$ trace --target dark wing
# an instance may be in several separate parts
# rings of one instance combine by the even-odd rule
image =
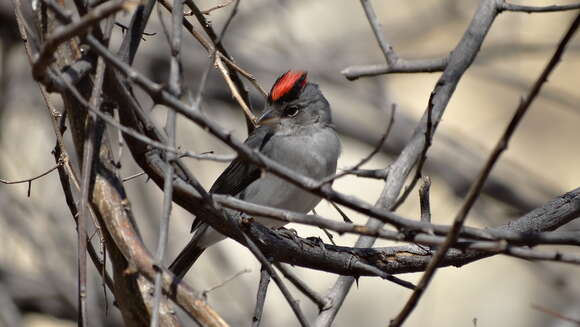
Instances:
[[[256,166],[247,162],[242,159],[238,158],[233,161],[229,165],[216,180],[210,190],[210,193],[230,195],[236,195],[242,191],[254,181],[260,177],[261,173],[260,169]],[[261,126],[253,131],[249,136],[244,143],[251,148],[261,150],[272,136],[273,132],[269,126]],[[193,223],[192,227],[192,231],[199,226],[201,220],[196,218]]]

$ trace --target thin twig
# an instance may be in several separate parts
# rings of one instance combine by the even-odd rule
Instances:
[[[164,151],[173,153],[180,158],[186,157],[201,160],[207,160],[219,162],[229,162],[236,158],[235,156],[229,155],[214,155],[210,153],[205,153],[199,154],[188,151],[183,151],[177,148],[168,146],[165,144],[152,139],[128,127],[122,125],[112,117],[97,110],[92,106],[89,105],[86,101],[82,99],[78,101],[83,104],[83,107],[94,113],[102,120],[111,126],[116,128],[124,134],[128,135],[140,141],[153,147]],[[55,76],[64,85],[65,89],[70,90],[72,85],[70,82],[57,72]]]
[[[331,243],[335,246],[336,246],[336,244],[334,240],[334,236],[326,229],[321,227],[319,227],[325,234],[328,238]],[[312,213],[316,216],[318,216],[318,214],[315,209],[314,207],[312,210]],[[348,219],[351,219],[347,217],[345,217]],[[331,204],[333,203],[331,202],[330,202]],[[344,217],[343,218],[344,220]]]
[[[87,327],[87,306],[86,301],[87,287],[86,289],[87,275],[86,258],[88,241],[87,236],[87,223],[89,216],[89,197],[92,192],[93,181],[96,166],[95,161],[99,145],[100,134],[104,132],[98,123],[96,115],[90,111],[87,116],[87,131],[84,137],[83,154],[81,172],[81,197],[79,207],[79,212],[77,225],[78,243],[78,251],[79,281],[79,326]],[[89,100],[89,105],[98,111],[102,101],[101,93],[105,68],[105,61],[100,57],[97,64],[97,69],[94,87]],[[108,40],[105,40],[104,46],[107,46]]]
[[[61,166],[63,164],[60,162],[55,165],[55,166],[40,174],[33,177],[13,181],[2,179],[0,179],[0,183],[9,185],[13,184],[28,183],[37,179],[39,179],[49,174]]]
[[[421,178],[422,172],[423,167],[427,159],[427,152],[430,147],[432,143],[432,132],[433,128],[432,121],[433,97],[436,92],[432,92],[429,99],[427,111],[427,115],[425,131],[425,140],[418,164],[416,169],[415,174],[411,182],[405,189],[402,194],[393,206],[392,209],[394,211],[401,205],[402,205],[412,191],[416,185],[417,181]]]
[[[230,0],[226,2],[225,3],[216,5],[205,10],[201,10],[201,13],[205,15],[209,15],[212,11],[223,8],[229,5],[234,1],[236,0]]]
[[[57,135],[57,141],[54,150],[55,161],[64,162],[64,164],[58,167],[58,171],[66,202],[74,221],[78,224],[78,209],[73,194],[71,180],[77,191],[80,192],[80,184],[77,179],[72,168],[68,162],[69,155],[61,142],[65,126],[63,118],[61,130],[56,129],[55,132]],[[112,279],[106,271],[105,261],[106,257],[103,253],[102,260],[99,257],[92,243],[87,243],[87,250],[92,261],[104,282],[104,283],[112,293],[114,290],[114,283]],[[47,95],[41,87],[41,92],[49,109],[50,107]]]
[[[86,254],[87,254],[87,223],[89,216],[89,197],[92,192],[93,179],[95,175],[95,170],[96,166],[95,161],[100,135],[103,131],[98,121],[96,116],[93,112],[89,112],[87,116],[87,131],[84,137],[83,154],[81,172],[81,195],[77,225],[78,243],[78,251],[79,281],[79,326],[86,326],[88,317],[86,299],[87,289],[86,285],[87,279]],[[89,105],[97,111],[99,110],[102,100],[101,93],[106,65],[103,59],[99,57],[97,65],[96,77],[89,101]],[[108,46],[108,38],[104,42],[104,46]]]
[[[247,124],[248,132],[252,131],[256,125],[257,120],[250,107],[251,103],[250,102],[249,95],[242,81],[236,71],[225,65],[221,56],[216,56],[216,66],[221,73],[232,93],[232,94],[242,108],[247,118]],[[227,58],[231,60],[231,57],[223,46],[221,36],[217,36],[210,23],[192,0],[185,0],[185,2],[193,12],[193,13],[205,31],[212,41],[214,47]],[[237,10],[239,4],[239,0],[237,0],[230,16],[226,22],[222,32],[226,30]]]
[[[257,125],[257,118],[249,107],[246,101],[244,101],[238,87],[236,86],[221,57],[216,57],[216,65],[219,71],[220,71],[232,93],[232,94],[242,108],[244,112],[253,125]]]
[[[78,280],[79,314],[78,318],[79,326],[86,327],[87,312],[86,301],[86,283],[87,273],[86,260],[87,234],[86,230],[87,226],[88,206],[88,198],[91,191],[90,187],[92,178],[94,175],[94,167],[93,163],[95,151],[97,144],[97,136],[94,118],[89,118],[87,132],[85,138],[81,174],[82,178],[81,183],[81,198],[79,206],[79,214],[77,222],[78,250]]]
[[[394,65],[384,64],[374,65],[352,66],[345,68],[340,72],[349,80],[355,80],[362,77],[369,77],[387,74],[400,73],[429,73],[442,72],[447,66],[449,59],[447,56],[442,58],[410,60],[406,60],[399,58]]]
[[[277,285],[292,309],[298,320],[303,327],[309,326],[309,324],[301,309],[297,300],[295,300],[279,276],[276,272],[272,267],[270,263],[261,251],[253,241],[249,237],[245,232],[241,232],[246,242],[248,248],[260,262],[264,268]]]
[[[116,156],[117,160],[114,164],[117,169],[120,169],[122,165],[121,163],[123,156],[123,151],[125,147],[125,145],[122,131],[118,129],[116,129],[117,135],[116,139],[117,143],[118,151]],[[120,121],[119,109],[116,105],[114,109],[113,107],[113,119],[116,121]]]
[[[330,243],[334,245],[335,246],[337,245],[335,241],[334,240],[334,236],[326,229],[325,228],[321,228],[321,229],[325,234],[328,238]]]
[[[258,327],[260,326],[263,310],[265,304],[265,300],[269,284],[271,279],[269,273],[263,265],[262,266],[260,272],[260,279],[256,299],[256,303],[254,313],[252,319],[252,327]]]
[[[230,282],[234,280],[240,276],[246,273],[250,273],[252,271],[249,269],[243,269],[232,276],[223,281],[218,284],[203,291],[202,295],[205,299],[209,293],[215,290],[224,286]]]
[[[91,187],[95,173],[95,165],[94,161],[99,145],[98,146],[99,139],[104,131],[103,122],[97,118],[94,113],[89,112],[87,115],[87,122],[88,130],[85,141],[84,150],[89,153],[83,153],[81,192],[81,198],[77,231],[79,234],[79,238],[84,237],[78,252],[83,254],[82,262],[84,271],[79,271],[79,276],[85,274],[84,278],[86,279],[86,257],[87,245],[90,244],[89,249],[93,247],[90,241],[86,239],[86,229],[83,236],[80,235],[80,231],[87,228],[86,221],[88,217],[95,217],[91,213],[89,206],[89,192],[92,193]],[[105,62],[102,58],[98,58],[96,71],[90,98],[89,104],[98,111],[101,106],[102,100],[102,90],[106,66]],[[106,32],[103,38],[104,47],[109,45],[114,18],[108,17],[106,24]],[[79,286],[79,296],[82,301],[80,306],[81,310],[85,307],[83,314],[87,320],[86,297],[86,285],[83,285],[84,291]],[[102,239],[102,234],[98,223],[94,222],[98,234]],[[95,29],[93,34],[98,34],[99,29]],[[79,324],[86,325],[85,321],[79,321]],[[105,273],[105,267],[103,263],[102,270]],[[91,15],[94,9],[86,15]],[[89,160],[88,164],[83,160]],[[82,279],[78,281],[81,283]]]
[[[213,47],[213,51],[211,51],[209,63],[206,69],[202,75],[199,85],[196,97],[192,102],[192,107],[196,110],[200,110],[203,95],[207,81],[207,78],[212,67],[217,64],[216,60],[218,53],[217,47]],[[237,1],[236,4],[230,13],[219,35],[214,43],[219,43],[223,38],[230,24],[237,12],[239,1]]]
[[[382,179],[387,179],[389,170],[387,166],[387,168],[381,169],[359,169],[350,171],[350,174],[359,177],[367,178]]]
[[[361,166],[362,166],[372,159],[381,149],[387,140],[391,130],[394,123],[394,119],[396,110],[396,104],[392,103],[391,110],[390,118],[385,131],[382,135],[373,149],[368,155],[363,158],[355,165],[349,168],[345,169],[339,173],[335,174],[324,179],[320,182],[320,186],[333,182],[333,181],[351,173],[354,171],[358,171]]]
[[[123,182],[129,181],[145,174],[145,172],[139,172],[141,173],[137,173],[133,175],[131,175],[122,179],[122,183]]]
[[[427,223],[431,223],[431,218],[430,199],[429,192],[430,194],[431,179],[429,176],[425,176],[422,180],[423,182],[419,190],[420,207],[421,213],[421,221]]]
[[[388,65],[392,66],[397,62],[398,58],[391,45],[386,40],[381,30],[381,26],[379,22],[373,7],[369,0],[361,0],[361,3],[374,34],[381,49]]]
[[[445,243],[441,246],[432,259],[424,273],[417,287],[402,310],[395,319],[391,321],[390,326],[395,327],[401,326],[416,306],[429,284],[436,271],[437,267],[459,236],[459,232],[470,210],[477,199],[483,185],[501,154],[507,149],[508,143],[523,117],[539,93],[542,87],[560,60],[565,50],[566,46],[580,25],[580,13],[576,18],[567,31],[559,43],[552,57],[526,97],[520,103],[512,119],[490,155],[488,159],[476,181],[472,184],[465,201],[462,207],[455,218],[452,228],[446,238]]]
[[[115,25],[121,28],[122,32],[123,33],[124,33],[130,28],[118,22],[115,22]],[[155,32],[148,32],[144,31],[142,34],[142,35],[149,36],[154,36],[158,34]],[[142,40],[145,40],[145,38],[142,38]]]
[[[229,196],[214,194],[214,199],[223,206],[252,215],[267,217],[288,223],[295,223],[329,229],[340,234],[349,233],[376,237],[389,240],[415,242],[413,243],[440,245],[445,241],[441,235],[447,235],[451,229],[451,226],[429,224],[418,221],[413,226],[409,225],[407,229],[413,233],[399,232],[383,228],[372,228],[362,225],[341,222],[316,215],[310,215],[258,205]],[[462,239],[461,244],[455,244],[460,248],[474,248],[501,249],[508,245],[526,245],[530,246],[544,244],[580,245],[580,232],[528,232],[524,233],[512,232],[502,229],[480,229],[468,227],[464,227],[461,232]],[[477,244],[471,243],[477,241],[484,241]]]
[[[580,3],[564,5],[535,6],[519,5],[513,4],[506,2],[502,2],[498,9],[501,11],[509,11],[516,12],[535,13],[558,12],[573,10],[580,9]]]
[[[254,76],[250,73],[242,68],[230,59],[227,55],[218,50],[216,53],[217,56],[221,57],[224,62],[230,67],[239,73],[252,83],[253,86],[265,97],[267,96],[267,92],[263,89]],[[198,32],[188,20],[184,19],[182,23],[186,29],[202,46],[207,52],[211,54],[216,48]],[[166,0],[158,0],[170,13],[173,9],[173,5]],[[191,16],[194,12],[192,9]]]
[[[130,25],[123,39],[117,54],[118,54],[120,60],[131,65],[133,62],[139,46],[141,42],[144,31],[152,12],[154,6],[157,0],[146,0],[145,5],[138,6],[132,17]]]
[[[340,214],[343,219],[343,221],[347,223],[352,224],[353,222],[340,207],[333,202],[332,201],[328,201],[335,210]]]
[[[169,81],[169,90],[175,97],[180,98],[182,93],[182,78],[183,76],[181,58],[182,36],[183,4],[183,0],[174,1],[174,9],[172,13],[172,31],[171,36],[163,21],[161,7],[157,6],[160,21],[170,46],[171,54]],[[168,239],[170,220],[173,198],[173,181],[175,170],[174,166],[172,162],[176,157],[174,153],[166,152],[165,157],[164,182],[164,193],[162,214],[160,220],[159,230],[160,230],[158,242],[155,257],[158,266],[162,265],[166,250]],[[153,305],[150,327],[155,327],[159,326],[159,318],[160,314],[159,309],[161,303],[162,289],[162,272],[159,268],[155,277]],[[165,129],[167,133],[167,145],[170,147],[175,147],[176,140],[176,111],[169,109],[167,115]]]
[[[382,31],[380,24],[370,0],[361,0],[361,3],[376,39],[385,57],[387,65],[379,65],[355,67],[349,67],[341,72],[347,79],[352,80],[364,76],[373,76],[382,74],[397,72],[425,72],[442,71],[447,65],[448,58],[425,60],[408,61],[398,57],[391,44],[387,42]]]
[[[580,326],[580,320],[565,316],[564,315],[560,313],[537,304],[531,304],[531,307],[536,310],[548,315],[556,318],[560,320],[569,322],[578,326]]]
[[[72,218],[76,222],[78,216],[78,212],[75,200],[72,193],[72,188],[70,183],[71,179],[79,192],[80,186],[68,159],[69,156],[65,148],[63,134],[66,128],[64,118],[64,114],[61,115],[52,104],[44,87],[39,84],[40,91],[47,108],[56,138],[56,144],[53,152],[57,166],[66,202],[71,212]],[[114,289],[112,278],[108,274],[105,269],[104,260],[102,264],[92,244],[88,243],[88,252],[97,270],[111,291]],[[19,1],[15,1],[14,4],[19,31],[25,45],[27,55],[30,63],[33,63],[31,45],[27,38],[27,34],[24,28],[23,16],[21,10],[21,6]]]
[[[280,263],[275,263],[276,268],[299,290],[316,304],[319,308],[319,310],[323,310],[327,309],[330,305],[328,299],[323,297],[314,290],[306,283],[301,280],[296,274],[282,264]]]

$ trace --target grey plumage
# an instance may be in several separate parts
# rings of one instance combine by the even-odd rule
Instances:
[[[264,124],[252,132],[245,142],[248,147],[259,150],[262,154],[299,173],[314,179],[320,180],[335,173],[337,161],[340,153],[340,142],[331,123],[330,106],[316,84],[307,83],[303,74],[303,85],[292,85],[292,92],[296,93],[294,97],[285,96],[284,101],[270,101],[260,120]],[[301,189],[269,173],[262,173],[260,168],[239,158],[232,162],[218,178],[210,190],[211,193],[233,195],[241,199],[257,204],[305,213],[313,209],[320,201],[319,197]],[[169,268],[179,277],[183,277],[204,249],[226,238],[197,217],[193,225],[194,235],[192,239]],[[274,228],[284,226],[283,222],[262,217],[255,217],[257,221],[269,227]],[[273,87],[271,92],[281,91],[275,89],[280,80],[293,72],[289,72],[281,76]],[[294,83],[302,81],[296,79]]]

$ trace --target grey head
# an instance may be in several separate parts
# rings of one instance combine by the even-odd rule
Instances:
[[[317,126],[324,127],[331,124],[331,117],[330,106],[328,102],[322,94],[317,84],[307,82],[307,73],[302,71],[288,71],[279,77],[273,85],[268,97],[267,103],[262,115],[257,122],[261,125],[267,125],[278,131],[296,130],[304,127]]]

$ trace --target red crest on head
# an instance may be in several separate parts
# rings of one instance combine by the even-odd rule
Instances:
[[[307,72],[303,71],[294,71],[290,70],[279,77],[273,85],[268,97],[268,102],[270,103],[280,101],[287,101],[297,97],[306,85],[307,81]]]

